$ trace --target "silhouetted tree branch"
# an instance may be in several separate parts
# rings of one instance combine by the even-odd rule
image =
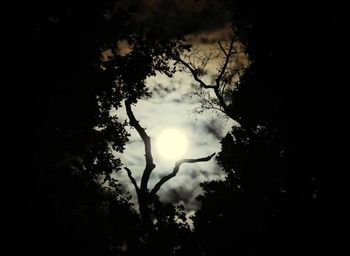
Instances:
[[[232,54],[233,49],[233,45],[235,41],[235,37],[232,37],[231,39],[229,49],[227,54],[220,42],[218,42],[220,48],[226,57],[225,61],[221,70],[221,71],[216,79],[216,88],[219,88],[221,83],[222,77],[226,70]]]
[[[151,142],[150,138],[142,127],[136,119],[132,111],[131,107],[131,103],[130,99],[125,101],[126,111],[130,121],[130,125],[134,127],[137,131],[142,139],[144,143],[145,148],[145,152],[146,166],[142,176],[140,188],[141,191],[148,191],[147,185],[151,173],[156,166],[153,162],[152,151],[151,146]]]
[[[222,41],[218,41],[218,44],[221,50],[225,55],[226,57],[230,57],[229,56],[228,52],[227,54],[226,51],[223,46],[221,42]]]
[[[127,172],[129,178],[134,186],[137,193],[138,195],[139,191],[139,188],[136,181],[132,175],[132,174],[131,170],[127,167],[124,167],[124,168]]]
[[[132,111],[131,106],[132,101],[129,99],[125,101],[126,111],[129,119],[130,125],[134,127],[142,139],[145,147],[145,153],[146,165],[142,175],[141,181],[140,188],[136,190],[138,198],[139,208],[142,219],[147,228],[153,229],[153,225],[150,217],[149,208],[150,200],[149,195],[149,191],[147,187],[150,175],[153,170],[156,166],[153,162],[152,152],[151,147],[151,139],[147,134],[144,128],[143,129],[136,119]],[[130,169],[129,168],[128,174],[129,178],[132,177]],[[135,179],[131,180],[134,184],[135,188],[137,188]]]
[[[215,85],[209,85],[205,83],[204,82],[199,76],[198,74],[198,70],[191,65],[185,61],[177,54],[171,53],[171,57],[175,60],[177,61],[183,65],[190,71],[193,76],[194,79],[199,83],[202,88],[210,89],[214,89],[215,87]]]
[[[182,58],[181,59],[180,53],[176,52],[171,54],[171,57],[179,63],[183,65],[192,75],[195,81],[198,82],[199,86],[204,89],[212,89],[214,92],[217,99],[220,110],[233,119],[236,119],[233,115],[230,110],[229,104],[225,101],[224,96],[225,92],[225,88],[227,84],[232,82],[234,77],[240,72],[232,70],[234,69],[229,68],[229,64],[232,59],[236,55],[234,54],[240,53],[236,50],[235,43],[238,41],[236,36],[233,36],[230,41],[227,49],[224,48],[223,44],[219,40],[218,45],[220,50],[224,56],[224,60],[221,68],[218,73],[214,83],[212,84],[208,84],[203,81],[200,76],[198,70],[190,61],[188,62]],[[212,109],[217,109],[216,107]]]
[[[173,170],[173,172],[168,175],[163,177],[154,187],[151,192],[151,196],[155,196],[157,192],[158,192],[162,185],[168,181],[172,178],[176,176],[179,170],[180,166],[184,163],[188,163],[205,162],[211,160],[211,159],[215,154],[214,152],[213,154],[206,157],[194,159],[183,159],[179,161],[177,161]]]

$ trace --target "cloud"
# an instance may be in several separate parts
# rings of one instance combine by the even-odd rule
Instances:
[[[196,34],[205,31],[211,31],[222,28],[224,25],[230,18],[230,13],[222,1],[206,1],[184,0],[169,0],[165,1],[157,0],[143,0],[135,1],[136,0],[129,2],[136,5],[136,9],[134,13],[134,18],[133,22],[138,26],[140,30],[159,29],[166,33],[176,35]]]
[[[211,118],[208,122],[203,125],[203,127],[208,134],[210,134],[215,137],[215,138],[219,140],[222,139],[223,135],[222,126],[219,122],[219,120],[217,119]]]
[[[233,33],[230,22],[226,21],[226,22],[217,27],[213,28],[214,29],[208,30],[199,31],[196,33],[191,33],[187,35],[186,36],[186,40],[191,43],[194,44],[198,45],[198,44],[203,46],[201,47],[205,47],[207,46],[212,47],[212,45],[217,43],[219,41],[230,41],[230,40],[233,35]]]
[[[168,198],[167,202],[168,201],[169,201],[175,204],[181,203],[188,204],[190,199],[192,198],[193,190],[189,190],[182,186],[180,186],[175,189],[173,188],[168,190],[166,194],[166,195]]]

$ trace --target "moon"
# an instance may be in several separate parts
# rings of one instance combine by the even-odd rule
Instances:
[[[187,140],[183,133],[180,130],[176,129],[164,129],[158,136],[156,140],[157,149],[159,154],[164,158],[168,159],[169,160],[179,160],[184,154],[187,148]]]

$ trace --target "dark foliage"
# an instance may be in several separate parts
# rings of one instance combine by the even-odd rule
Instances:
[[[344,6],[340,3],[315,4],[293,1],[277,3],[273,2],[235,1],[232,5],[234,20],[252,63],[241,79],[240,83],[233,96],[234,100],[229,114],[241,123],[241,128],[235,128],[222,141],[222,150],[217,160],[228,175],[224,182],[210,182],[203,185],[204,195],[199,198],[203,206],[194,219],[196,229],[207,255],[284,255],[328,253],[335,253],[342,248],[341,226],[345,224],[343,190],[342,181],[344,177],[342,163],[344,152],[341,146],[345,133],[341,123],[344,118],[345,103],[344,94],[344,76],[341,61],[345,48]]]
[[[130,244],[141,245],[138,218],[127,199],[120,191],[118,182],[112,179],[112,174],[120,170],[120,161],[112,154],[110,148],[121,153],[128,138],[123,124],[109,114],[111,107],[118,108],[125,97],[135,100],[148,93],[142,81],[158,69],[167,73],[164,63],[156,57],[162,54],[154,38],[142,39],[132,35],[132,24],[127,23],[132,10],[117,9],[114,1],[55,1],[50,3],[28,2],[5,8],[10,15],[3,17],[3,24],[6,28],[3,37],[3,83],[1,107],[1,139],[3,147],[1,166],[1,191],[3,230],[3,241],[10,254],[16,255],[24,252],[39,255],[112,255],[123,252]],[[103,50],[116,47],[118,40],[131,40],[135,47],[134,51],[126,57],[116,55],[104,61]],[[116,88],[115,80],[120,80],[121,88]],[[101,184],[110,185],[108,189]]]

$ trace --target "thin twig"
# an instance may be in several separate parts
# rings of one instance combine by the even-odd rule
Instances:
[[[235,37],[232,37],[229,48],[228,53],[223,49],[222,49],[225,55],[226,55],[226,59],[223,66],[221,71],[218,76],[216,80],[216,87],[218,87],[220,86],[220,82],[224,73],[225,73],[226,69],[230,59],[233,48],[234,42]],[[220,46],[221,46],[220,42],[219,45]]]

